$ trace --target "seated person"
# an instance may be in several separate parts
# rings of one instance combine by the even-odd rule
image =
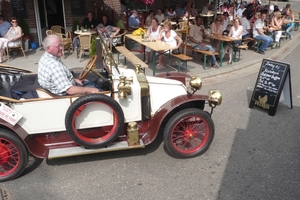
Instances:
[[[161,24],[164,20],[165,17],[164,14],[163,14],[161,9],[159,9],[158,8],[157,13],[154,17],[157,19],[159,24]]]
[[[137,12],[136,10],[132,10],[132,14],[128,19],[128,24],[129,28],[134,29],[135,29],[139,28],[141,24],[140,17],[139,17]]]
[[[234,21],[234,26],[231,27],[229,32],[228,35],[228,36],[234,38],[239,39],[241,40],[235,40],[230,44],[232,45],[227,45],[224,52],[223,53],[222,57],[224,57],[226,51],[228,50],[229,54],[229,59],[228,64],[232,63],[232,50],[236,52],[238,49],[238,47],[241,43],[242,39],[243,25],[242,27],[240,18],[235,18]]]
[[[177,21],[177,16],[176,11],[172,8],[174,7],[170,6],[167,12],[167,16],[169,19],[169,20],[173,21]]]
[[[59,37],[55,35],[48,35],[44,40],[42,44],[45,50],[45,52],[42,56],[39,61],[38,68],[38,82],[43,88],[48,90],[52,93],[58,95],[78,95],[90,93],[96,93],[100,91],[95,85],[91,84],[91,82],[84,80],[75,79],[72,74],[69,70],[63,63],[60,59],[62,55],[62,45],[61,41]]]
[[[210,3],[206,4],[202,9],[201,15],[202,14],[207,14],[211,7]]]
[[[178,3],[176,3],[175,7],[175,11],[178,18],[182,18],[184,15],[184,10],[180,7]]]
[[[222,35],[223,30],[224,30],[222,22],[223,21],[222,16],[218,15],[215,20],[211,25],[211,33],[214,35]],[[211,46],[215,48],[216,52],[219,52],[220,50],[220,41],[218,40],[211,40]]]
[[[160,32],[158,38],[158,40],[162,40],[168,44],[176,48],[177,49],[179,48],[182,42],[182,40],[172,28],[171,22],[169,20],[165,20],[163,24],[163,28]],[[156,67],[158,69],[166,68],[165,67],[164,57],[163,53],[165,52],[161,52],[159,56],[158,63]],[[166,52],[168,52],[167,50]]]
[[[9,29],[10,29],[12,25],[10,25],[12,24],[6,21],[4,21],[4,18],[1,14],[0,17],[0,37],[4,37]]]
[[[283,27],[286,31],[287,36],[288,34],[289,39],[292,39],[293,37],[290,32],[294,26],[294,22],[295,18],[293,13],[292,13],[291,9],[287,9],[286,12],[286,14],[284,20],[285,26]]]
[[[149,14],[146,19],[145,24],[146,26],[150,26],[152,22],[152,21],[154,18],[154,13],[152,9],[151,11],[150,9]]]
[[[4,50],[7,46],[12,47],[16,47],[20,45],[22,41],[21,40],[22,34],[22,30],[20,26],[18,26],[16,17],[12,17],[11,20],[12,27],[9,29],[3,38],[0,38],[0,62],[1,64],[3,60],[3,56]]]
[[[187,10],[182,18],[182,21],[180,22],[184,22],[182,27],[178,27],[176,28],[182,29],[186,28],[186,27],[189,23],[189,26],[192,25],[192,24],[188,18],[189,16],[188,17],[189,14]]]
[[[228,12],[224,12],[223,15],[223,19],[222,23],[223,27],[223,31],[227,29],[227,27],[230,23],[229,14]]]
[[[254,24],[253,27],[253,38],[257,39],[255,40],[259,40],[263,41],[259,49],[259,53],[262,54],[266,54],[264,53],[267,47],[273,43],[273,41],[272,37],[266,35],[264,32],[266,30],[270,32],[272,32],[272,31],[269,27],[265,27],[264,22],[266,18],[267,14],[265,12],[261,14],[261,18],[257,19]]]
[[[204,25],[203,23],[203,19],[198,15],[196,18],[196,23],[195,25],[191,25],[189,35],[189,41],[190,41],[193,48],[193,49],[202,50],[207,50],[215,52],[215,51],[212,46],[208,45],[203,42],[203,38],[204,40],[206,38]],[[215,56],[211,56],[210,59],[210,61],[214,68],[218,68],[220,67],[216,60]]]
[[[120,28],[112,26],[108,25],[110,26],[104,26],[101,22],[97,27],[97,29],[98,33],[102,35],[108,46],[109,46],[110,42],[111,41],[112,41],[112,45],[115,46],[119,42],[121,38],[117,37],[119,38],[114,38],[114,36],[115,36],[120,32]]]
[[[182,18],[182,21],[188,21],[189,19],[188,20],[189,12],[187,11],[186,10]]]
[[[271,27],[273,30],[272,35],[274,36],[274,40],[275,40],[273,44],[273,48],[276,48],[279,43],[280,37],[281,39],[282,32],[281,30],[284,20],[281,15],[281,12],[280,11],[276,11],[275,13],[274,11],[274,15],[271,20]]]
[[[247,14],[245,10],[242,15],[241,22],[243,27],[242,38],[242,39],[251,38],[252,36],[251,32],[251,28],[250,23],[246,16],[246,15]]]
[[[192,3],[191,6],[191,16],[196,17],[198,14],[198,12],[195,6],[195,3]]]
[[[99,22],[101,23],[105,26],[110,26],[108,25],[113,26],[114,26],[113,22],[109,21],[108,22],[108,17],[105,13],[102,17],[102,20]]]
[[[95,30],[95,29],[98,24],[98,23],[97,19],[93,18],[93,15],[91,11],[89,11],[87,15],[87,18],[84,19],[81,26],[85,29],[88,29]]]
[[[152,39],[157,39],[158,36],[162,28],[159,23],[158,21],[159,20],[155,18],[153,19],[152,20],[151,26],[147,29],[146,36],[147,36]],[[147,46],[145,50],[146,54],[146,58],[145,62],[146,64],[149,63],[149,59],[151,51],[152,50],[148,47]]]
[[[121,19],[119,19],[117,23],[117,27],[121,29],[121,30],[125,30],[126,29],[126,25],[127,21],[126,18],[126,14],[122,14]]]

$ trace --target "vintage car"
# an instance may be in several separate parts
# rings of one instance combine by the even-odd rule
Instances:
[[[95,69],[96,55],[89,60],[87,65],[80,71],[76,68],[71,70],[75,77],[82,79],[87,78],[103,88],[103,92],[79,96],[73,95],[60,96],[54,95],[37,84],[37,75],[18,68],[1,66],[0,71],[1,85],[0,94],[0,181],[6,181],[19,177],[28,165],[29,156],[38,160],[45,159],[50,159],[120,150],[144,148],[155,140],[158,134],[163,134],[165,149],[171,156],[178,158],[188,158],[201,155],[208,149],[213,139],[215,130],[211,115],[214,108],[221,104],[222,98],[220,91],[212,89],[207,96],[194,93],[201,88],[202,84],[200,77],[190,77],[186,74],[178,73],[166,73],[160,77],[146,76],[139,66],[134,69],[121,68],[114,64],[100,69]],[[210,113],[204,110],[205,103],[211,107]],[[185,85],[189,78],[189,86]]]

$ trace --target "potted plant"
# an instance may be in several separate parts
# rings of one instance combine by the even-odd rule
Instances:
[[[94,35],[92,38],[91,48],[89,56],[90,58],[96,54],[96,38]]]

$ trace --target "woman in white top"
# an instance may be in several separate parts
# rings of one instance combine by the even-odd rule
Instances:
[[[228,12],[224,12],[223,15],[223,31],[226,30],[227,27],[230,22],[229,17],[229,16]]]
[[[175,21],[177,20],[177,15],[173,7],[172,6],[168,8],[170,9],[167,11],[167,15],[170,20]]]
[[[217,16],[215,21],[211,24],[211,33],[214,35],[222,35],[222,33],[224,29],[222,24],[223,20],[221,16]],[[217,52],[221,51],[220,50],[220,41],[218,40],[211,40],[211,44],[216,51]]]
[[[273,45],[273,48],[276,48],[279,43],[280,38],[282,34],[282,31],[281,30],[284,20],[281,15],[280,11],[276,11],[275,13],[274,11],[274,15],[271,22],[271,28],[275,29],[272,34],[274,35],[275,41]]]
[[[172,28],[171,22],[169,20],[165,20],[163,24],[163,28],[160,32],[158,38],[159,40],[164,39],[162,40],[172,46],[176,47],[178,49],[180,46],[182,42],[182,40]],[[165,65],[163,52],[160,52],[158,63],[156,67],[158,69],[166,68],[163,66]],[[168,52],[167,50],[166,52]]]
[[[232,48],[233,47],[235,52],[236,50],[237,52],[238,47],[241,43],[242,42],[242,38],[243,26],[242,27],[240,18],[235,18],[234,21],[234,26],[232,26],[229,32],[228,36],[234,38],[239,39],[241,40],[236,40],[232,42],[232,47],[230,45],[227,46],[222,56],[224,57],[225,52],[228,50],[229,52],[229,59],[228,64],[232,62]]]
[[[11,20],[12,27],[11,27],[3,38],[0,38],[0,63],[2,63],[3,59],[3,54],[4,50],[7,46],[11,47],[15,47],[19,46],[21,42],[22,30],[20,26],[18,26],[17,21],[18,20],[14,17],[12,17]]]
[[[146,36],[152,39],[157,39],[162,28],[159,24],[158,20],[157,18],[153,18],[151,22],[151,26],[149,27],[147,31]],[[145,52],[146,50],[146,58],[145,62],[146,64],[149,63],[149,59],[151,51],[151,49],[147,47],[146,46]]]

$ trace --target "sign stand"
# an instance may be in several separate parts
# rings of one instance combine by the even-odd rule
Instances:
[[[249,104],[249,108],[251,108],[255,105],[256,106],[268,110],[268,113],[270,116],[274,116],[279,102],[283,103],[292,109],[293,105],[292,104],[291,81],[290,74],[290,64],[282,62],[275,61],[273,60],[263,59],[262,63],[257,79],[251,99]]]

